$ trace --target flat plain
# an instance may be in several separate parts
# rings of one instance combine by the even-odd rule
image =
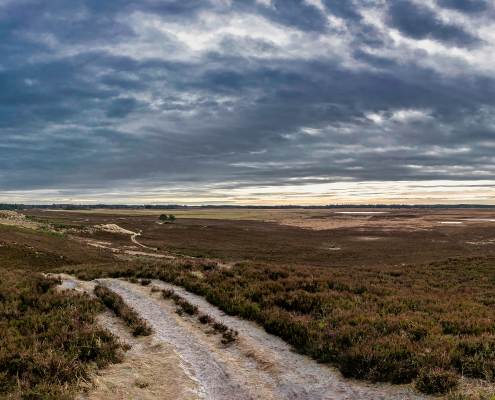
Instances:
[[[495,379],[495,268],[495,211],[487,209],[207,209],[161,210],[26,211],[0,214],[0,267],[4,269],[59,274],[79,282],[108,279],[156,280],[201,297],[226,315],[250,321],[289,344],[297,353],[339,370],[345,378],[342,384],[368,388],[362,398],[421,398],[429,394],[440,394],[454,398],[488,399],[493,393],[492,383]],[[182,396],[203,397],[196,381],[186,384],[188,374],[176,372],[180,379],[175,384]],[[240,339],[229,348],[236,359],[247,357],[241,350],[247,341],[240,330]],[[152,342],[147,343],[141,350],[131,350],[129,360],[135,360],[140,353],[152,357]],[[110,280],[106,284],[128,297],[131,283],[124,287]],[[282,389],[274,384],[271,394],[260,394],[261,398],[279,398]],[[161,214],[174,214],[176,221],[158,219]],[[90,397],[106,391],[100,384]],[[185,315],[194,325],[200,317]],[[252,380],[270,373],[260,367],[260,374]],[[153,390],[149,382],[139,390]],[[376,382],[389,382],[395,386],[381,386]],[[158,359],[157,364],[163,367],[165,361]],[[154,296],[157,291],[139,295]]]

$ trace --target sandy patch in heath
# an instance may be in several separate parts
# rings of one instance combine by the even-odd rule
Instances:
[[[476,245],[480,245],[495,244],[495,239],[489,239],[485,241],[470,241],[464,242],[467,244]]]
[[[157,258],[162,258],[173,259],[177,257],[175,257],[170,255],[156,254],[143,252],[137,251],[133,251],[127,250],[123,252],[125,253],[125,254],[137,256],[143,256]]]
[[[119,233],[132,235],[136,235],[136,233],[132,231],[127,230],[115,224],[104,224],[100,225],[97,225],[94,227],[104,231],[112,233]]]
[[[307,219],[298,218],[290,219],[285,219],[278,221],[270,221],[283,225],[291,226],[314,230],[329,230],[333,229],[357,227],[375,228],[385,230],[396,230],[419,231],[429,230],[431,227],[431,223],[421,218],[403,218],[391,219],[386,217],[382,219],[376,216],[362,215],[356,215],[350,216],[342,214],[334,217],[322,219],[307,218]]]
[[[42,228],[44,226],[40,223],[28,219],[22,214],[12,211],[4,210],[0,210],[0,224],[14,226],[29,229],[37,230]]]

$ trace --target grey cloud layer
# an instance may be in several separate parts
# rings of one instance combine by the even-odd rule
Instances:
[[[392,3],[389,9],[391,24],[405,35],[415,39],[422,39],[431,38],[443,42],[461,46],[467,46],[481,43],[479,38],[467,32],[460,26],[442,22],[434,12],[425,7],[419,6],[412,2],[406,0],[398,1]],[[454,8],[461,8],[459,2],[450,1],[446,4]],[[462,10],[471,10],[467,7]]]
[[[132,181],[149,188],[183,183],[223,183],[229,187],[346,180],[491,179],[495,174],[493,151],[495,147],[495,82],[493,72],[457,55],[492,51],[494,45],[472,30],[490,23],[491,8],[480,0],[439,0],[434,6],[403,0],[386,5],[380,2],[326,1],[309,3],[301,0],[243,1],[163,0],[102,2],[30,1],[18,0],[0,5],[0,186],[5,190],[22,190],[68,188],[81,191],[109,187],[127,187]],[[430,53],[420,45],[428,42],[444,50]],[[442,16],[444,11],[460,16],[447,21]],[[403,36],[400,43],[391,36],[392,28]]]

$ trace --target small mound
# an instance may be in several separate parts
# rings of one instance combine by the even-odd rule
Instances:
[[[135,235],[136,233],[132,231],[127,230],[115,224],[105,224],[101,225],[98,225],[94,227],[104,231],[112,233],[120,233],[124,234]]]

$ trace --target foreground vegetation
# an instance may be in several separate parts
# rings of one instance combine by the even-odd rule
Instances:
[[[98,327],[95,323],[95,317],[102,309],[103,305],[99,300],[71,291],[60,293],[53,289],[60,284],[59,280],[28,271],[8,271],[0,269],[0,397],[31,399],[48,399],[67,398],[83,384],[89,382],[94,368],[121,361],[124,351],[129,348],[107,331]]]
[[[131,331],[134,336],[148,336],[152,334],[153,330],[131,307],[127,306],[121,296],[103,285],[97,285],[94,289],[95,295],[99,297],[107,307],[114,311],[117,316],[123,319]]]
[[[456,388],[459,375],[495,381],[495,260],[492,256],[462,260],[449,260],[421,265],[342,268],[278,267],[248,263],[238,263],[230,268],[221,268],[215,262],[186,259],[155,263],[128,264],[127,268],[117,265],[67,269],[82,279],[93,279],[101,277],[135,277],[148,279],[155,278],[184,287],[191,292],[201,295],[227,313],[256,321],[269,332],[278,335],[299,350],[319,361],[337,365],[345,376],[374,381],[401,383],[415,382],[418,389],[428,393],[446,393]]]

